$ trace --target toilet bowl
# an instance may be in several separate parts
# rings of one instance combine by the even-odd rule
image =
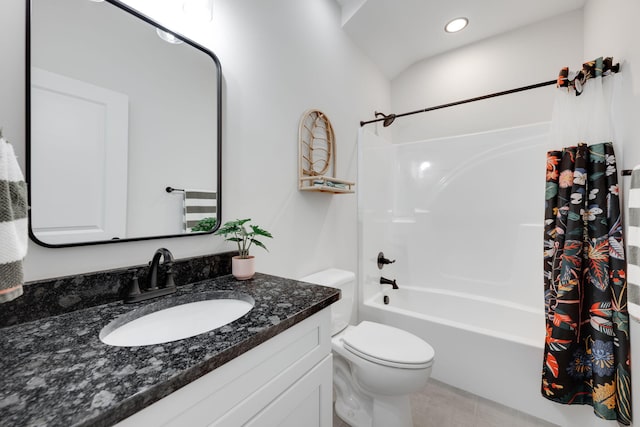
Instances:
[[[374,322],[364,321],[356,325],[349,325],[348,321],[353,307],[353,298],[355,286],[355,274],[344,270],[329,269],[304,277],[302,281],[339,288],[343,294],[341,300],[331,306],[332,312],[332,341],[335,402],[336,414],[349,425],[355,427],[412,427],[412,421],[409,395],[424,388],[430,375],[435,353],[432,347],[422,339],[404,330]]]

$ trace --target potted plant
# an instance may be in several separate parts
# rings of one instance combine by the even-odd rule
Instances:
[[[239,255],[232,257],[232,273],[235,278],[239,280],[246,280],[252,278],[255,273],[255,258],[249,254],[250,247],[255,244],[257,246],[267,250],[266,246],[260,241],[255,238],[258,236],[272,238],[271,233],[255,225],[246,224],[252,219],[239,219],[227,222],[218,229],[215,234],[223,235],[227,241],[237,242]]]

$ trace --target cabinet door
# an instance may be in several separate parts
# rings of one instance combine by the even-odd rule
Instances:
[[[281,398],[293,387],[314,372],[307,386],[322,391],[318,398],[309,397],[310,402],[321,401],[324,406],[324,393],[328,393],[328,414],[331,415],[331,385],[332,379],[330,346],[331,312],[326,308],[189,384],[117,424],[118,427],[162,426],[167,427],[193,427],[197,426],[234,427],[245,425]],[[317,367],[328,359],[328,366],[319,374]],[[300,396],[288,395],[294,400],[301,403]],[[332,423],[319,425],[317,421],[309,426],[317,425],[330,427]],[[328,386],[319,389],[320,382]]]
[[[331,427],[332,423],[332,356],[328,355],[310,371],[277,398],[259,413],[244,425],[248,427]]]

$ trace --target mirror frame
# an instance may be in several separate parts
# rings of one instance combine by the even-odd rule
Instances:
[[[217,146],[216,150],[217,154],[217,182],[216,225],[212,230],[205,232],[173,234],[108,240],[58,244],[52,244],[41,241],[34,233],[32,228],[31,195],[31,82],[31,0],[26,0],[26,16],[25,59],[26,63],[25,76],[25,84],[26,94],[25,105],[26,111],[25,130],[26,176],[28,192],[28,219],[29,225],[28,229],[31,240],[41,246],[49,248],[58,248],[95,245],[179,237],[189,237],[213,234],[221,225],[221,215],[222,201],[221,196],[222,182],[222,73],[220,61],[212,51],[156,22],[152,19],[118,0],[103,0],[112,5],[154,27],[171,34],[183,42],[209,56],[213,61],[216,68],[216,92],[216,115],[217,127],[216,132]]]

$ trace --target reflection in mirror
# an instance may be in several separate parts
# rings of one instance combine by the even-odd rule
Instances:
[[[171,36],[171,30],[154,23],[115,0],[100,2],[85,0],[26,0],[30,7],[28,71],[28,172],[30,188],[30,222],[32,238],[44,246],[67,246],[186,235],[212,231],[211,223],[220,224],[220,160],[221,74],[219,62],[213,53],[179,36],[183,43],[169,43],[159,38],[157,29]]]

